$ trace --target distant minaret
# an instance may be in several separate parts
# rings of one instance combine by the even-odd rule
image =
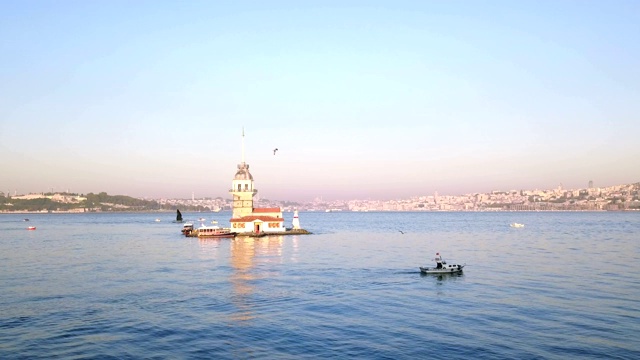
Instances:
[[[193,191],[192,194],[192,201],[195,201],[195,196]]]
[[[300,229],[300,225],[299,221],[298,212],[296,209],[294,212],[293,220],[292,221],[292,225],[293,229]]]
[[[593,182],[591,179],[588,183],[588,187],[589,189],[593,188]]]
[[[233,197],[232,209],[232,218],[236,219],[246,216],[251,215],[253,211],[253,198],[257,192],[254,186],[253,178],[249,171],[249,165],[245,163],[244,148],[244,128],[242,131],[242,161],[237,167],[238,169],[232,182],[232,187],[230,191]]]

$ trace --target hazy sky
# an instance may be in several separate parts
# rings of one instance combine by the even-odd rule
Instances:
[[[590,179],[599,187],[640,181],[640,1],[263,1],[36,1],[0,0],[0,190],[22,193],[50,191],[101,192],[142,197],[226,197],[241,156],[241,132],[244,125],[246,158],[261,197],[280,200],[337,199],[386,199],[433,194],[458,194],[496,190],[586,187]]]

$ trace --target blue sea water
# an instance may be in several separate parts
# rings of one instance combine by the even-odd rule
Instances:
[[[0,214],[0,358],[5,359],[168,359],[339,358],[394,359],[439,358],[468,359],[640,359],[640,213],[576,212],[422,213],[337,213],[300,213],[301,225],[315,234],[244,239],[202,240],[180,236],[181,224],[172,223],[173,214]],[[437,251],[450,263],[467,263],[463,275],[421,275],[417,267],[431,264]],[[228,223],[229,213],[184,214],[187,219],[205,218]],[[525,223],[525,228],[509,228],[511,222]],[[37,226],[37,231],[26,231],[26,226]],[[288,226],[293,214],[285,213]]]

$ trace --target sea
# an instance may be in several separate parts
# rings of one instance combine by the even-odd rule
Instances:
[[[300,212],[300,224],[313,234],[227,239],[184,238],[171,213],[0,214],[0,359],[517,359],[640,359],[640,212]],[[450,264],[466,264],[461,275],[422,275],[419,266],[433,266],[436,252]],[[189,220],[228,226],[230,213],[182,213]],[[293,214],[284,212],[285,225],[290,227]],[[523,228],[509,227],[514,222],[525,224]]]

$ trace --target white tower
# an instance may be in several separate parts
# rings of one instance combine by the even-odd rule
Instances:
[[[238,169],[232,182],[232,187],[229,192],[233,195],[233,203],[232,218],[239,218],[251,215],[253,211],[253,196],[258,192],[254,187],[253,178],[249,171],[249,165],[245,163],[244,154],[244,128],[242,134],[242,162],[237,165]]]
[[[294,229],[300,229],[300,224],[298,215],[298,211],[296,210],[295,209],[293,218],[292,223],[293,230]]]

